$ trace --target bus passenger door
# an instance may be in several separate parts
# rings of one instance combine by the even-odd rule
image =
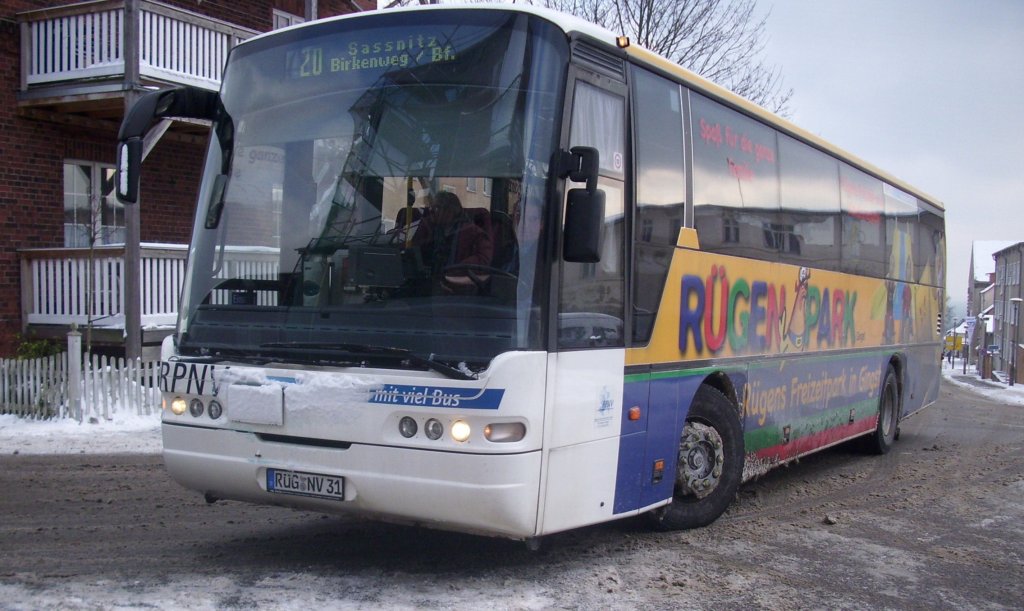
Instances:
[[[616,482],[624,387],[625,299],[625,251],[624,184],[626,179],[625,84],[579,71],[567,103],[572,104],[568,148],[579,146],[593,147],[599,154],[598,189],[604,192],[605,204],[599,260],[595,262],[570,262],[561,257],[558,270],[556,335],[550,341],[557,347],[549,363],[549,379],[555,381],[550,390],[545,432],[546,470],[540,530],[544,534],[612,519]],[[585,185],[566,180],[565,192]]]

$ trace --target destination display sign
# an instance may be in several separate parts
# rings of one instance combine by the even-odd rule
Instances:
[[[413,67],[455,61],[461,55],[449,36],[435,32],[414,34],[400,37],[381,36],[372,40],[352,41],[339,45],[307,45],[286,54],[287,74],[290,79],[314,78],[334,74],[363,71]]]

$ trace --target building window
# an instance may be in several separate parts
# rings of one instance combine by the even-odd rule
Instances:
[[[739,222],[735,215],[731,214],[726,214],[722,216],[723,228],[723,242],[728,243],[739,243]]]
[[[794,224],[765,223],[764,226],[764,243],[766,248],[780,252],[790,253],[800,255],[800,245],[799,240],[794,231]]]
[[[273,29],[275,30],[298,24],[305,22],[305,18],[300,16],[285,12],[277,9],[273,9]]]
[[[70,161],[64,163],[64,241],[66,247],[85,247],[125,242],[125,225],[124,208],[114,195],[115,172],[113,166],[77,161]]]
[[[652,242],[654,230],[654,221],[650,218],[643,218],[641,221],[641,230],[640,241],[647,243]]]

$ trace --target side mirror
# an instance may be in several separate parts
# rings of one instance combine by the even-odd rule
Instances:
[[[586,189],[571,189],[568,194],[563,237],[563,259],[568,262],[594,263],[600,261],[602,242],[604,233],[605,193],[597,188],[599,169],[599,152],[594,147],[574,147],[568,153],[562,152],[562,168],[561,175],[573,181],[586,183]]]
[[[132,138],[120,142],[118,147],[117,160],[117,170],[116,195],[119,202],[126,204],[134,204],[138,202],[138,194],[141,170],[143,143],[141,138]]]
[[[171,117],[211,120],[216,118],[218,106],[218,93],[194,87],[179,87],[150,92],[140,98],[132,107],[125,116],[119,131],[118,140],[116,195],[119,201],[126,204],[137,204],[142,161],[145,155],[145,137],[151,128],[155,120]]]
[[[564,232],[563,255],[564,260],[571,262],[594,263],[600,261],[600,257],[604,232],[605,202],[605,192],[596,189],[592,192],[584,189],[571,189],[568,195]]]

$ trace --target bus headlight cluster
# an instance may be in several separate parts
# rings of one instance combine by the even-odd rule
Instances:
[[[489,441],[495,443],[509,443],[521,441],[526,436],[526,425],[520,422],[508,422],[487,424],[483,429],[483,436]],[[469,441],[472,436],[472,426],[464,420],[454,420],[448,428],[448,433],[451,439],[462,444]],[[445,434],[445,426],[439,419],[429,418],[423,425],[423,433],[429,440],[436,441],[442,439]],[[404,416],[398,421],[398,429],[403,438],[411,439],[419,434],[420,424],[414,417]]]
[[[223,414],[223,406],[216,399],[210,400],[208,404],[199,398],[194,398],[190,401],[186,401],[184,397],[176,397],[171,400],[169,405],[170,411],[176,415],[182,415],[187,411],[195,418],[203,417],[204,412],[208,414],[210,418],[216,420]],[[163,402],[165,407],[167,406],[167,401],[165,398]]]

